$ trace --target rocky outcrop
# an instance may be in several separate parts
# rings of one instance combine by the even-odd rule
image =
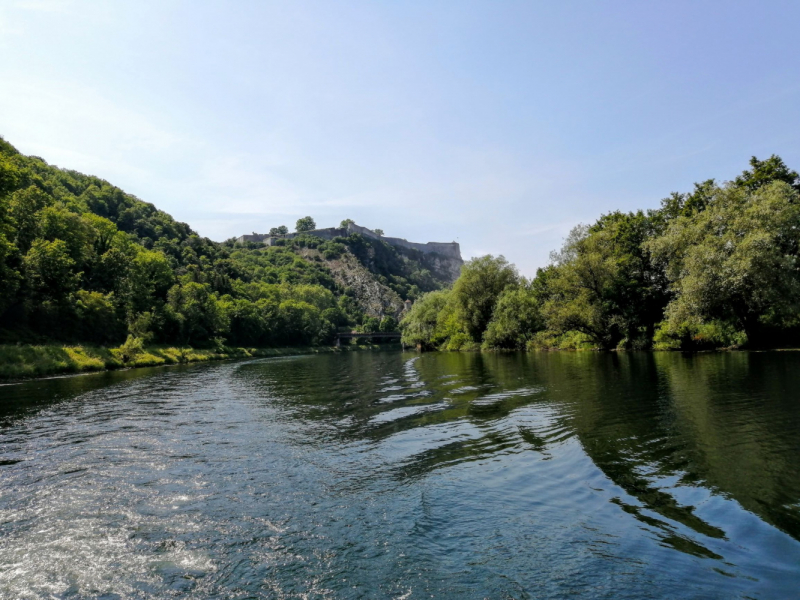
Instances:
[[[357,258],[348,252],[343,254],[338,258],[326,262],[336,282],[343,287],[351,291],[354,299],[368,316],[379,318],[386,316],[398,317],[404,308],[404,303],[398,294],[387,286],[380,283],[370,271],[359,262]]]
[[[441,255],[435,253],[426,256],[423,262],[435,276],[440,279],[452,283],[460,276],[461,268],[464,263],[459,254],[457,258]]]

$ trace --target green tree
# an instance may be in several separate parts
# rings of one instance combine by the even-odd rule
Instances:
[[[499,297],[486,331],[484,335],[484,348],[502,348],[524,350],[535,333],[544,329],[544,322],[540,312],[540,307],[534,292],[529,286],[521,286],[516,288],[512,287],[506,288]]]
[[[372,230],[379,236],[384,236],[384,232],[382,229],[376,228]]]
[[[693,192],[689,194],[674,192],[668,197],[662,200],[662,209],[652,216],[657,224],[659,220],[664,221],[682,216],[690,216],[702,211],[712,202],[717,191],[718,187],[714,179],[710,179],[700,183],[695,183]]]
[[[296,232],[305,232],[310,231],[316,229],[316,224],[312,217],[308,216],[299,219],[296,223]]]
[[[779,156],[775,155],[771,155],[768,159],[761,161],[754,156],[750,159],[751,170],[746,170],[740,175],[736,177],[733,183],[736,187],[744,188],[749,191],[753,191],[774,181],[782,181],[793,187],[796,191],[800,192],[800,176],[796,171],[790,170]]]
[[[12,304],[16,296],[22,276],[18,268],[19,264],[19,252],[13,241],[13,228],[9,214],[7,197],[0,189],[0,291],[0,316]]]
[[[758,346],[768,342],[769,331],[794,324],[800,309],[800,208],[797,191],[786,182],[778,180],[759,187],[734,184],[719,189],[712,204],[703,212],[691,218],[684,216],[674,220],[663,235],[648,244],[655,257],[663,264],[675,295],[667,310],[667,317],[671,327],[678,328],[685,322],[700,322],[718,319],[724,322],[733,322],[747,334],[749,344]]]
[[[349,320],[347,314],[344,313],[339,306],[336,306],[322,310],[322,317],[336,327],[347,325]]]
[[[516,286],[520,280],[517,271],[503,256],[495,257],[488,255],[470,260],[462,268],[462,272],[452,289],[453,299],[458,311],[458,316],[467,332],[473,342],[480,343],[484,332],[491,318],[498,298],[506,288]]]
[[[175,275],[168,259],[162,252],[141,249],[137,252],[134,258],[130,262],[126,275],[124,292],[131,321],[136,313],[147,311],[152,311],[166,300],[168,292],[175,283]]]
[[[553,265],[547,274],[541,313],[549,330],[559,334],[575,331],[588,335],[595,344],[606,349],[614,348],[621,343],[636,347],[649,347],[657,323],[661,320],[663,309],[668,300],[667,282],[662,270],[654,264],[645,243],[661,225],[658,215],[646,215],[640,211],[636,213],[610,213],[591,226],[579,226],[570,233],[561,251],[552,255]]]
[[[109,251],[115,240],[125,240],[125,235],[121,234],[116,226],[112,221],[94,214],[88,214],[82,215],[82,219],[88,230],[88,235],[93,251],[96,256],[100,256]]]
[[[284,225],[279,226],[271,228],[268,233],[273,236],[284,235],[288,234],[289,230],[287,229],[289,228]]]
[[[354,224],[355,224],[354,220],[350,219],[343,219],[340,224],[340,228],[346,229],[349,225]]]
[[[14,160],[10,159],[8,155],[16,154],[16,151],[10,152],[4,146],[10,146],[0,135],[0,199],[21,186],[26,178]]]
[[[320,285],[299,284],[294,286],[286,285],[282,286],[282,296],[287,299],[291,299],[305,302],[316,307],[320,311],[327,309],[336,307],[336,300],[332,292]]]
[[[132,254],[116,247],[112,247],[100,256],[95,256],[88,266],[87,272],[84,277],[86,287],[98,290],[120,293],[124,293],[124,289],[129,280],[129,273],[131,266]]]
[[[50,241],[63,240],[71,257],[79,268],[82,268],[89,255],[89,242],[91,235],[89,226],[81,216],[61,206],[47,206],[36,214],[39,228],[39,236]]]
[[[38,214],[50,201],[48,196],[36,186],[30,186],[12,194],[9,203],[9,216],[16,231],[15,243],[22,254],[27,253],[35,239],[40,236],[39,221]]]
[[[220,304],[230,324],[228,338],[232,344],[239,346],[264,346],[270,344],[270,322],[274,320],[274,316],[277,311],[277,304],[271,304],[264,301],[258,302],[252,302],[246,299],[235,299],[230,296],[224,296],[221,300]]]
[[[227,333],[229,323],[222,306],[218,304],[216,295],[212,292],[209,285],[192,282],[172,286],[168,293],[167,306],[168,315],[176,331],[177,337],[182,343],[191,344],[204,343]]]
[[[439,329],[440,320],[450,299],[451,292],[447,289],[426,293],[418,299],[412,306],[410,310],[401,320],[400,327],[402,334],[402,341],[405,345],[427,350],[438,348],[445,341]]]
[[[282,324],[281,328],[280,343],[287,345],[311,345],[330,340],[335,332],[334,325],[322,319],[320,312],[316,307],[306,302],[289,299],[281,303],[279,307],[279,313]]]
[[[380,326],[380,320],[375,317],[365,317],[362,324],[361,329],[364,333],[372,333],[381,331]]]
[[[613,293],[617,283],[622,277],[620,265],[612,250],[608,232],[591,233],[588,226],[582,225],[572,230],[560,252],[552,255],[554,266],[548,282],[549,297],[542,306],[542,314],[549,330],[560,334],[576,331],[586,334],[596,343],[604,348],[614,348],[624,336],[624,324],[613,300]]]
[[[49,299],[57,302],[62,300],[71,292],[77,288],[81,274],[73,272],[75,265],[74,259],[70,256],[66,242],[59,239],[52,241],[37,238],[24,258],[24,269],[27,281],[31,290],[38,298]]]
[[[116,309],[113,294],[105,294],[83,290],[78,290],[75,295],[75,314],[77,329],[77,338],[84,341],[91,341],[97,343],[118,343],[125,338],[125,327],[124,320],[120,319]]]
[[[397,331],[398,325],[396,319],[390,316],[384,316],[381,320],[379,326],[379,331],[388,333]]]

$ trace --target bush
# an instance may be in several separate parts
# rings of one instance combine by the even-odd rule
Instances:
[[[497,348],[502,348],[524,350],[528,342],[537,331],[543,329],[543,321],[540,315],[539,306],[532,290],[526,287],[522,286],[518,288],[509,288],[502,292],[498,300],[491,319],[483,337],[483,346],[488,349]]]
[[[318,246],[318,249],[322,254],[325,259],[330,260],[336,259],[346,252],[346,248],[343,244],[335,242],[324,242]]]
[[[677,350],[690,351],[707,350],[726,347],[741,346],[747,343],[747,335],[742,331],[738,330],[729,323],[721,321],[713,321],[705,323],[691,322],[683,322],[676,325],[666,320],[660,324],[655,333],[653,349],[658,350]]]
[[[384,316],[381,320],[379,326],[379,332],[393,332],[397,331],[398,326],[397,322],[393,317],[389,316]]]
[[[368,317],[364,319],[361,327],[361,331],[365,333],[372,333],[381,331],[380,327],[381,323],[377,318],[373,317]]]
[[[597,346],[587,334],[575,331],[571,331],[561,334],[551,331],[540,331],[534,335],[527,345],[527,350],[592,350],[597,349]]]
[[[144,345],[142,339],[129,335],[126,340],[116,351],[116,353],[123,362],[127,364],[134,361],[138,356],[144,352]]]

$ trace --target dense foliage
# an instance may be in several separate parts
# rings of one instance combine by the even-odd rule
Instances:
[[[694,349],[745,344],[752,347],[800,344],[800,178],[775,155],[764,161],[752,157],[751,168],[724,185],[711,180],[696,185],[692,194],[672,193],[658,210],[605,214],[592,226],[578,226],[569,234],[561,250],[552,254],[550,266],[539,270],[532,282],[520,277],[503,257],[484,256],[467,263],[452,290],[423,295],[403,321],[404,342],[424,348],[464,349],[475,348],[669,348]]]
[[[396,326],[393,315],[366,315],[348,289],[337,284],[328,262],[349,253],[375,270],[386,283],[409,298],[443,286],[415,261],[405,259],[381,242],[368,241],[357,235],[328,243],[310,235],[283,241],[283,246],[236,245],[233,240],[220,244],[198,236],[189,226],[99,178],[53,167],[38,157],[25,156],[0,137],[0,341],[72,341],[117,344],[128,338],[168,344],[266,346],[330,343],[337,327],[359,327],[378,330]],[[298,220],[297,230],[314,229],[314,220],[309,217]],[[274,227],[277,234],[287,234],[287,227]]]

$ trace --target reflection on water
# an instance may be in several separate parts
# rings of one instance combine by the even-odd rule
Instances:
[[[0,387],[0,598],[116,598],[166,596],[196,597],[355,598],[786,598],[796,596],[800,579],[800,353],[653,354],[423,354],[382,352],[300,357],[66,378]]]

